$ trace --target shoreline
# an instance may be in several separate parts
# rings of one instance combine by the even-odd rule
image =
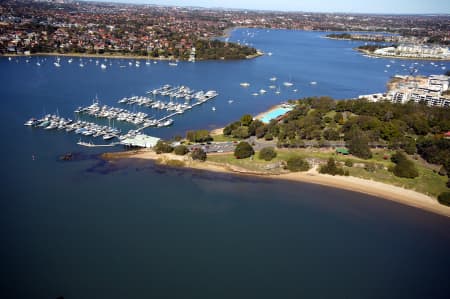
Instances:
[[[446,59],[434,58],[430,58],[412,57],[394,56],[378,55],[366,50],[355,48],[353,49],[368,56],[375,58],[397,59],[404,60],[412,60],[431,61],[441,61],[446,62],[450,61],[450,58]]]
[[[443,216],[450,217],[450,208],[440,204],[436,199],[418,192],[387,184],[355,177],[334,176],[318,173],[317,169],[313,168],[306,172],[293,172],[278,174],[273,174],[266,172],[259,172],[247,170],[236,166],[207,161],[203,162],[195,161],[186,156],[178,156],[174,154],[157,154],[151,150],[138,150],[140,151],[109,153],[104,154],[100,157],[109,162],[122,159],[132,159],[151,160],[161,165],[169,165],[170,161],[177,160],[183,163],[182,168],[193,169],[215,172],[264,178],[296,182],[308,183],[345,190],[364,194],[391,201],[408,206],[417,208]]]
[[[21,54],[0,54],[0,57],[28,57],[41,56],[56,57],[60,56],[63,57],[86,58],[120,59],[139,60],[162,61],[166,62],[169,61],[176,60],[175,58],[163,57],[151,57],[131,55],[127,55],[105,54],[95,54],[73,53],[63,53],[65,54],[57,53],[30,53],[29,55]],[[263,52],[258,51],[255,54],[246,56],[245,59],[234,59],[226,60],[224,61],[244,60],[248,60],[256,58],[264,55]],[[195,62],[212,61],[218,61],[222,59],[196,59]],[[189,62],[188,60],[184,60],[178,59],[180,61]]]

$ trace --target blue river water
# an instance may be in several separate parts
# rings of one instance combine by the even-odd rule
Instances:
[[[54,67],[55,57],[0,58],[0,121],[2,180],[0,203],[0,298],[162,298],[182,297],[191,298],[250,298],[448,298],[450,290],[447,280],[450,274],[450,219],[362,194],[313,185],[158,167],[147,161],[120,161],[108,164],[97,157],[105,149],[88,149],[77,146],[78,134],[27,128],[22,125],[30,117],[39,117],[46,113],[58,113],[62,116],[76,118],[73,112],[79,105],[89,105],[96,96],[102,104],[119,106],[116,101],[125,96],[144,95],[146,91],[166,84],[185,85],[197,90],[215,89],[220,94],[217,98],[175,118],[172,128],[146,129],[147,134],[165,138],[185,134],[186,130],[204,128],[211,129],[225,125],[246,113],[257,114],[278,103],[306,96],[327,95],[342,99],[385,90],[386,81],[394,74],[409,74],[411,66],[423,75],[444,72],[443,67],[450,70],[450,64],[367,58],[351,49],[361,43],[324,39],[325,33],[280,30],[240,29],[233,31],[230,40],[248,43],[272,55],[244,61],[179,62],[176,68],[164,62],[128,66],[128,60],[98,60],[108,66],[104,71],[92,60],[83,58],[84,68],[79,67],[78,57],[70,65],[67,57],[61,58],[61,68]],[[75,153],[75,161],[61,162],[58,157],[67,152]],[[157,116],[157,112],[145,108],[127,107]],[[282,83],[288,81],[295,85],[287,89]],[[279,95],[267,86],[276,84]],[[241,82],[251,83],[248,88],[240,87]],[[252,96],[264,88],[268,93]],[[116,123],[123,131],[131,127]]]

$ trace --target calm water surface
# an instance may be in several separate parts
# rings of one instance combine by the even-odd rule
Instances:
[[[321,39],[322,33],[312,32],[242,30],[233,32],[232,40],[249,43],[273,55],[249,61],[184,63],[172,68],[165,63],[129,67],[127,60],[112,60],[105,72],[86,58],[83,69],[76,58],[71,65],[62,57],[62,68],[53,67],[54,58],[42,58],[42,67],[37,67],[35,56],[27,64],[24,58],[0,59],[0,116],[2,179],[0,206],[1,265],[0,296],[4,298],[55,298],[61,295],[67,298],[231,298],[447,298],[450,291],[447,280],[450,274],[450,219],[368,196],[330,188],[192,171],[161,168],[145,161],[102,162],[96,155],[101,151],[77,147],[77,135],[25,128],[22,123],[30,117],[58,111],[62,116],[71,117],[76,106],[89,104],[96,95],[104,104],[120,106],[115,102],[123,96],[142,95],[148,90],[164,84],[184,84],[196,89],[215,89],[221,94],[216,99],[176,119],[173,128],[147,130],[150,135],[170,137],[193,128],[214,128],[236,119],[246,112],[256,114],[285,99],[314,95],[330,95],[339,99],[384,90],[386,80],[394,73],[407,73],[412,61],[369,59],[351,50],[359,44]],[[280,97],[271,92],[255,98],[250,94],[262,88],[267,90],[272,76],[279,77]],[[420,74],[441,73],[441,66],[436,67],[427,62],[416,62]],[[60,162],[58,157],[65,152],[76,152],[76,161]],[[294,88],[287,89],[281,85],[284,80],[294,82]],[[247,90],[238,85],[243,81],[252,84]]]

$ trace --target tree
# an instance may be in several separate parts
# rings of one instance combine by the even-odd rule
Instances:
[[[253,119],[253,117],[249,114],[245,114],[247,115],[242,116],[240,120],[241,124],[244,126],[248,126],[252,123]]]
[[[258,128],[265,126],[263,125],[265,124],[261,121],[256,119],[257,120],[253,120],[248,127],[249,134],[252,136],[255,136]]]
[[[189,149],[184,145],[179,145],[174,148],[174,153],[177,155],[184,155],[188,153],[189,151]]]
[[[438,201],[443,205],[450,206],[450,192],[445,192],[441,193],[438,197]]]
[[[227,136],[231,135],[232,131],[241,126],[241,122],[239,121],[235,121],[237,122],[234,122],[226,126],[223,130],[223,133],[226,137]]]
[[[338,130],[332,129],[331,128],[323,131],[323,136],[325,140],[333,141],[338,140],[339,140],[340,137],[338,132],[336,131]]]
[[[319,172],[323,174],[338,175],[343,175],[345,174],[343,169],[340,167],[338,167],[334,158],[330,157],[327,162],[327,164],[321,166],[319,170]]]
[[[369,143],[369,139],[366,134],[362,131],[357,126],[353,125],[347,134],[346,133],[347,146],[351,154],[363,159],[370,159],[372,156],[368,143]]]
[[[265,147],[264,149],[263,147],[259,153],[259,158],[266,161],[270,161],[277,156],[277,153],[273,147]]]
[[[310,169],[310,165],[309,164],[306,160],[299,156],[292,156],[294,157],[290,157],[287,161],[286,168],[291,171],[294,172],[300,172],[307,171]]]
[[[157,154],[166,153],[170,153],[172,152],[174,148],[168,143],[164,141],[160,140],[159,140],[155,146],[154,149]]]
[[[267,130],[266,126],[260,126],[262,127],[258,127],[255,131],[255,135],[257,138],[261,138],[264,137],[267,131]]]
[[[193,160],[205,161],[207,159],[207,155],[205,151],[204,150],[200,148],[196,148],[191,152],[191,156]]]
[[[242,159],[247,158],[253,155],[254,154],[254,150],[251,145],[247,142],[240,142],[236,147],[234,152],[234,156],[238,159]]]
[[[393,170],[394,175],[405,178],[414,178],[418,176],[419,174],[413,162],[408,159],[402,152],[398,152],[391,157],[391,161],[395,163],[396,164]]]
[[[248,138],[250,136],[248,128],[249,127],[241,126],[232,131],[231,134],[232,137],[242,139]]]

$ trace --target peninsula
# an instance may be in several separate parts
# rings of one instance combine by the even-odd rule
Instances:
[[[450,148],[450,124],[447,119],[449,107],[430,107],[413,103],[402,104],[386,102],[369,102],[365,100],[352,100],[336,101],[324,96],[290,101],[291,110],[265,123],[258,119],[265,119],[263,114],[256,118],[246,115],[222,129],[211,132],[204,130],[187,132],[185,139],[176,141],[159,141],[153,150],[146,150],[103,154],[104,159],[130,158],[151,159],[164,165],[192,168],[314,183],[375,195],[444,215],[450,216],[450,186],[448,176],[450,169],[450,161],[447,153]]]

